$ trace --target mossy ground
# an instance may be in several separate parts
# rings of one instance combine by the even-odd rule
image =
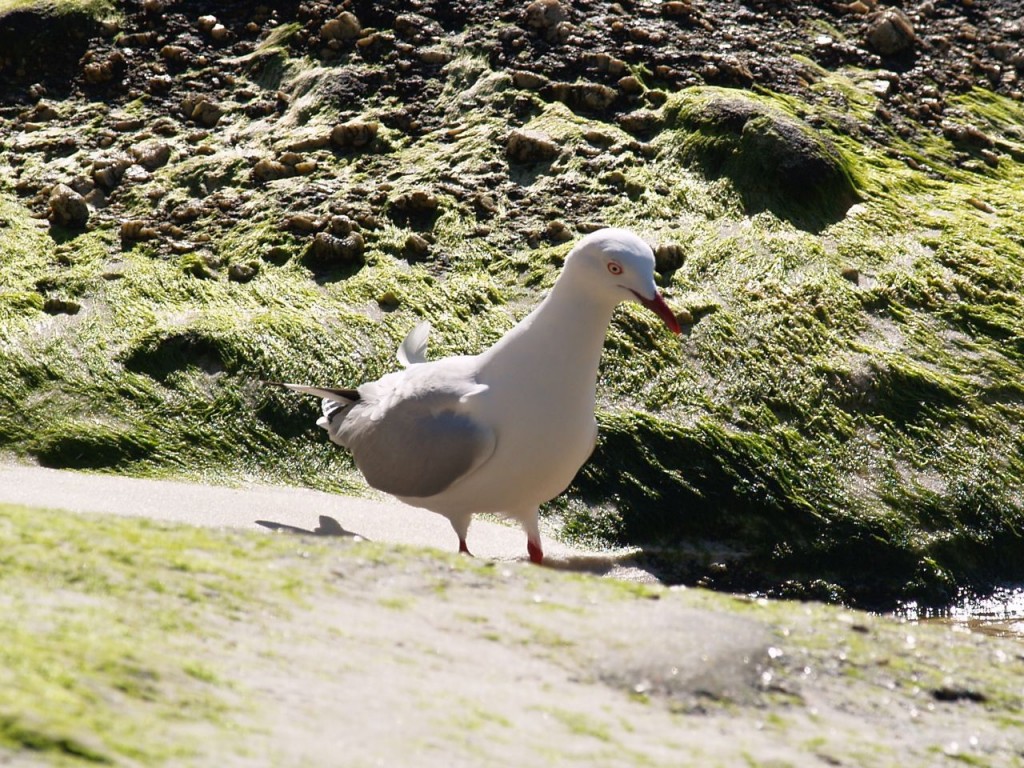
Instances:
[[[861,755],[857,764],[930,766],[970,759],[991,765],[1015,765],[1024,710],[1018,645],[941,626],[927,626],[812,604],[739,598],[705,591],[630,584],[515,563],[495,565],[462,557],[339,539],[199,529],[140,520],[2,506],[0,518],[0,760],[37,765],[200,765],[333,764],[342,749],[345,764],[367,765],[415,754],[424,765],[449,765],[462,759],[495,766],[539,757],[583,765],[642,765],[736,765],[743,755],[774,756],[785,766]],[[723,641],[702,623],[722,623],[764,638],[763,663],[718,654]],[[695,640],[715,660],[711,673],[735,666],[747,682],[715,695],[681,680],[708,665],[690,650]]]
[[[681,245],[687,258],[661,275],[670,302],[693,320],[681,342],[667,336],[640,310],[628,306],[615,315],[599,377],[601,438],[595,455],[555,513],[565,517],[569,534],[671,549],[666,575],[720,586],[888,605],[900,599],[949,601],[960,588],[1024,578],[1023,312],[1024,246],[1016,216],[1024,201],[1020,104],[981,89],[948,99],[950,117],[989,136],[995,163],[979,146],[927,132],[865,136],[848,127],[877,108],[870,70],[817,71],[804,99],[761,90],[728,92],[784,116],[804,135],[821,138],[860,201],[841,213],[755,185],[741,172],[746,144],[695,142],[693,125],[672,116],[723,92],[693,87],[668,97],[650,141],[638,142],[616,124],[520,87],[470,46],[434,71],[415,108],[424,126],[404,131],[400,95],[351,97],[336,75],[348,67],[371,83],[381,66],[345,51],[329,62],[314,60],[293,44],[299,25],[281,25],[251,57],[223,58],[234,86],[211,93],[226,114],[208,131],[182,120],[178,97],[117,95],[110,104],[84,97],[57,105],[58,117],[29,128],[12,118],[0,127],[8,168],[0,193],[0,449],[56,466],[150,474],[289,482],[352,492],[362,487],[350,461],[315,429],[316,404],[262,386],[264,379],[353,385],[395,368],[394,351],[406,331],[425,318],[433,322],[432,355],[474,352],[500,337],[549,287],[568,248],[550,224],[628,226],[658,243]],[[22,195],[91,171],[94,162],[154,136],[166,136],[172,159],[140,182],[122,182],[83,233],[44,227],[45,200]],[[382,121],[375,144],[357,152],[313,145],[300,154],[317,164],[311,174],[261,182],[251,172],[257,158],[278,156],[296,141],[353,117]],[[326,219],[338,214],[364,217],[365,251],[360,262],[326,269],[305,259],[311,236],[284,223],[298,213]],[[560,147],[555,160],[526,166],[507,162],[503,136],[513,124],[550,135]],[[122,241],[119,223],[135,218],[160,225],[177,208],[197,199],[202,213],[163,238]],[[209,89],[217,64],[179,72],[183,90]],[[436,206],[413,214],[398,207],[399,196],[420,189],[432,193]],[[144,127],[99,144],[107,122],[140,117]],[[430,238],[427,261],[410,260],[404,246],[413,233]],[[256,265],[248,283],[227,278],[232,265]],[[75,147],[62,144],[70,116],[77,114]],[[248,105],[285,94],[269,115]],[[701,152],[731,171],[713,174]],[[75,302],[77,314],[61,312],[59,301]]]

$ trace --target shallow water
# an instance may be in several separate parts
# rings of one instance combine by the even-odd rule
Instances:
[[[950,606],[938,609],[921,607],[913,603],[906,604],[897,614],[908,619],[957,625],[979,632],[996,636],[1024,639],[1024,586],[1001,587],[986,595],[965,594]]]

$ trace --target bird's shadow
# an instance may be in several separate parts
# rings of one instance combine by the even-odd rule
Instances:
[[[366,537],[355,532],[346,530],[337,520],[329,516],[322,515],[318,518],[319,525],[312,530],[288,524],[265,520],[255,520],[256,524],[274,531],[303,535],[350,537],[368,541]]]
[[[617,569],[639,569],[647,572],[647,568],[642,567],[638,552],[629,551],[614,553],[598,553],[582,555],[572,555],[564,557],[550,556],[545,557],[543,566],[555,570],[579,573],[587,573],[600,576],[608,575]]]

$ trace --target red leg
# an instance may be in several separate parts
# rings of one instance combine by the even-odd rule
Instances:
[[[473,555],[469,550],[466,542],[464,538],[460,537],[459,544],[459,552],[468,556],[472,557]]]
[[[539,541],[536,542],[532,540],[528,539],[527,547],[530,560],[537,565],[541,565],[543,561],[543,552]]]

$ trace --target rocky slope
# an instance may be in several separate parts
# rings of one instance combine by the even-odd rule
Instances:
[[[476,350],[502,334],[549,285],[573,237],[605,223],[633,227],[656,244],[664,287],[688,332],[681,343],[664,337],[643,314],[625,308],[614,323],[600,377],[602,440],[567,498],[553,507],[568,535],[643,544],[669,580],[880,604],[911,598],[942,602],[961,588],[1023,578],[1024,248],[1016,215],[1022,205],[1021,8],[1010,1],[905,3],[558,2],[268,3],[252,7],[199,2],[0,3],[2,185],[0,189],[0,447],[50,465],[227,478],[247,476],[351,490],[360,487],[350,464],[313,429],[314,406],[265,389],[259,379],[311,379],[349,385],[391,369],[398,340],[421,318],[434,322],[434,355]]]

